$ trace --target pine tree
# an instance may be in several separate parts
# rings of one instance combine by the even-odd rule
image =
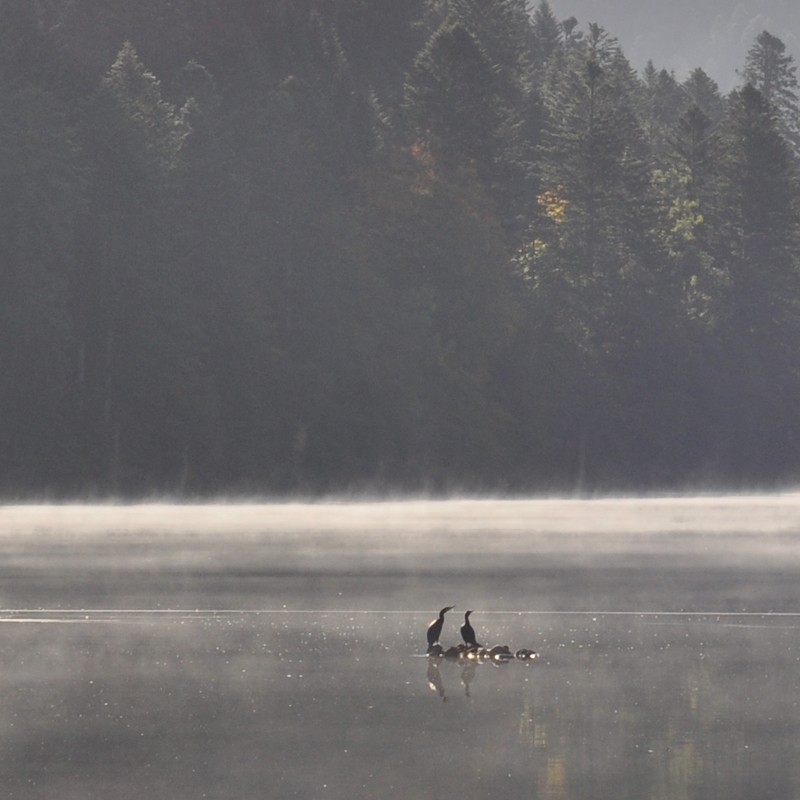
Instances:
[[[163,98],[160,82],[141,62],[135,49],[130,42],[125,42],[118,54],[117,58],[101,82],[101,90],[114,104],[118,112],[124,116],[129,132],[137,138],[147,162],[158,171],[169,171],[177,165],[178,157],[189,129],[174,106]]]
[[[75,367],[73,333],[67,291],[74,265],[73,242],[79,216],[85,208],[87,175],[80,169],[78,137],[60,100],[37,86],[1,85],[0,98],[4,112],[0,121],[0,287],[0,487],[7,491],[30,493],[69,485],[77,469],[74,425],[76,408],[71,401]]]
[[[800,154],[800,101],[798,97],[798,88],[797,69],[792,56],[786,53],[786,47],[783,41],[764,30],[758,36],[748,52],[743,73],[744,80],[758,90],[766,101],[774,108],[780,123],[780,130],[794,148],[796,154]]]
[[[178,481],[183,470],[190,433],[187,427],[174,421],[191,418],[190,401],[196,357],[192,314],[188,294],[172,258],[172,238],[166,200],[172,189],[188,129],[179,111],[163,97],[158,79],[144,67],[132,45],[126,44],[83,110],[82,127],[87,165],[93,176],[88,208],[77,235],[78,261],[72,293],[81,366],[79,382],[87,460],[93,465],[92,478],[111,492],[145,488],[149,482]]]
[[[493,67],[504,74],[503,79],[511,83],[525,81],[530,68],[532,54],[533,32],[525,0],[429,0],[424,19],[425,24],[430,32],[439,29],[443,24],[464,26],[479,43]]]
[[[666,70],[656,70],[650,61],[644,71],[644,104],[641,116],[647,136],[652,157],[658,163],[663,157],[671,127],[683,111],[688,99],[673,75]]]
[[[412,134],[419,145],[430,151],[436,163],[449,171],[459,168],[474,168],[481,176],[488,176],[491,171],[497,146],[497,135],[502,117],[496,74],[487,56],[475,38],[462,24],[444,23],[433,35],[415,60],[406,85],[405,110]]]
[[[647,179],[644,142],[635,111],[635,80],[614,39],[598,26],[592,26],[586,42],[569,57],[566,67],[551,70],[545,98],[550,119],[542,151],[541,169],[544,188],[559,197],[565,212],[560,238],[573,255],[568,259],[579,273],[589,277],[616,274],[640,244],[635,242],[641,221],[633,221],[642,214]]]
[[[717,325],[726,282],[723,218],[724,211],[721,207],[723,152],[720,137],[710,118],[693,103],[678,119],[669,133],[661,166],[654,172],[653,181],[659,209],[658,236],[667,256],[671,273],[679,280],[684,310],[689,318],[710,329]]]
[[[736,318],[752,333],[770,328],[782,319],[794,318],[794,304],[800,288],[795,259],[798,231],[797,187],[789,149],[779,131],[769,103],[757,89],[748,85],[730,97],[728,196],[729,210],[736,236],[733,252],[733,288]]]
[[[658,265],[652,240],[646,149],[637,116],[638,82],[614,39],[598,26],[590,26],[586,40],[579,40],[550,66],[545,94],[548,117],[540,164],[543,190],[538,199],[540,214],[531,224],[529,242],[517,255],[516,261],[531,290],[530,311],[541,343],[537,358],[548,364],[558,363],[564,384],[548,389],[555,396],[540,401],[546,406],[568,408],[572,418],[563,424],[573,431],[565,448],[592,474],[628,446],[627,458],[632,458],[637,446],[629,431],[615,430],[613,390],[625,397],[622,405],[645,393],[641,386],[623,384],[623,377],[631,372],[631,364],[645,355],[661,331],[650,298],[657,294]],[[606,419],[604,429],[621,435],[612,444],[594,428],[598,414]],[[584,404],[574,394],[593,399]]]
[[[773,109],[757,89],[749,85],[731,94],[727,131],[728,164],[724,194],[730,250],[727,260],[729,279],[725,311],[718,333],[725,343],[720,372],[727,377],[727,413],[720,419],[728,425],[727,437],[738,445],[731,462],[743,475],[771,475],[795,463],[800,434],[795,402],[800,388],[800,377],[796,362],[796,350],[800,337],[800,273],[797,259],[798,235],[798,193],[792,154],[775,121]]]
[[[328,169],[337,170],[343,175],[360,165],[391,138],[391,122],[380,103],[379,98],[356,80],[337,26],[315,11],[305,19],[295,20],[292,50],[289,54],[285,68],[291,70],[284,86],[290,90],[294,113],[298,114],[298,122],[305,127],[328,162]]]
[[[540,138],[542,123],[542,104],[534,66],[536,46],[534,31],[525,0],[453,0],[439,5],[447,21],[462,25],[475,40],[487,60],[493,76],[493,98],[491,107],[494,114],[492,168],[483,170],[482,179],[496,204],[509,242],[516,246],[524,227],[523,218],[534,201],[535,193],[532,165],[535,158],[534,149]]]
[[[534,63],[538,73],[540,74],[550,59],[562,44],[564,34],[562,28],[554,14],[548,0],[540,0],[532,16],[532,28],[534,45],[533,54]]]
[[[701,68],[695,68],[682,84],[682,88],[688,96],[688,100],[695,105],[715,123],[719,121],[724,111],[722,98],[720,94],[718,85]]]
[[[355,80],[361,93],[374,93],[381,103],[393,113],[402,101],[403,78],[423,42],[424,35],[417,23],[422,15],[425,0],[409,0],[400,4],[394,0],[335,0],[321,8],[324,18],[334,25],[339,34]]]

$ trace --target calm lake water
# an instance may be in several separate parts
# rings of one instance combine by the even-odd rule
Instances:
[[[541,800],[799,798],[800,790],[800,495],[762,497],[569,501],[467,501],[187,506],[5,507],[0,510],[0,779],[3,799],[50,800],[317,798],[537,798]],[[475,664],[428,660],[424,629],[442,606],[452,604],[441,641],[455,644],[467,608],[480,641],[538,650],[535,663]]]

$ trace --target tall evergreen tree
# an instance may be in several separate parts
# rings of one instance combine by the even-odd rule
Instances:
[[[131,44],[125,44],[84,111],[83,127],[92,178],[89,212],[81,222],[77,243],[78,257],[73,293],[80,364],[79,388],[84,424],[82,435],[97,484],[107,489],[140,488],[165,481],[180,482],[188,446],[188,429],[177,421],[191,417],[192,373],[195,360],[186,287],[172,266],[171,237],[164,203],[188,130],[178,110],[164,99],[157,78],[144,67]]]
[[[728,175],[728,212],[736,235],[732,255],[732,287],[737,318],[745,330],[756,333],[795,315],[795,304],[799,289],[796,256],[798,229],[797,185],[789,150],[779,131],[769,104],[759,91],[749,85],[731,95],[729,136],[730,164]],[[781,337],[777,337],[774,344],[779,345]]]
[[[776,124],[773,109],[757,89],[749,85],[731,95],[727,140],[729,163],[726,179],[727,227],[731,248],[727,260],[730,284],[727,295],[726,312],[720,332],[726,339],[728,359],[735,353],[735,361],[724,365],[733,389],[721,408],[727,408],[727,441],[735,443],[736,451],[729,455],[732,466],[745,476],[769,475],[794,463],[800,428],[796,404],[800,383],[796,360],[796,344],[800,339],[800,273],[797,259],[798,235],[798,200],[796,176],[791,153]]]
[[[586,43],[570,57],[566,69],[552,70],[545,97],[550,119],[542,152],[541,167],[544,185],[551,193],[557,193],[566,212],[563,226],[559,229],[562,243],[572,254],[569,260],[580,273],[589,277],[615,275],[631,257],[634,261],[641,254],[639,236],[646,193],[647,173],[644,158],[646,151],[635,111],[635,80],[615,41],[598,26],[592,26]]]
[[[744,80],[759,90],[764,99],[775,109],[780,123],[780,130],[794,148],[796,154],[800,154],[800,101],[798,97],[798,89],[797,68],[791,55],[786,52],[786,47],[783,41],[764,30],[758,36],[748,52],[743,73]]]
[[[723,99],[720,94],[718,85],[701,68],[695,68],[681,86],[688,96],[688,100],[696,106],[715,123],[719,121],[722,116],[724,109]]]
[[[533,51],[533,58],[536,69],[540,74],[550,59],[560,46],[563,39],[563,30],[551,8],[548,0],[540,0],[532,15]]]
[[[494,91],[499,101],[494,136],[495,143],[492,172],[485,175],[485,181],[498,208],[509,242],[516,246],[524,229],[524,217],[533,203],[536,194],[532,168],[535,157],[534,150],[540,139],[543,117],[539,86],[540,82],[535,76],[535,34],[525,0],[457,0],[443,4],[448,18],[464,25],[485,53],[494,75]]]
[[[657,162],[663,158],[671,127],[683,111],[687,103],[687,99],[674,75],[665,70],[656,70],[650,61],[644,71],[644,102],[641,114],[642,122],[647,136],[652,157]]]
[[[532,223],[529,242],[516,259],[531,288],[530,315],[540,319],[539,339],[557,348],[554,354],[541,350],[537,358],[561,365],[558,372],[566,377],[561,387],[547,404],[572,410],[570,443],[564,445],[576,463],[589,463],[594,474],[613,451],[619,456],[623,439],[635,450],[635,444],[626,436],[607,442],[598,432],[614,430],[612,388],[614,380],[628,403],[636,387],[619,387],[619,378],[657,337],[657,319],[650,300],[657,282],[658,265],[648,232],[652,227],[649,209],[648,174],[644,141],[637,117],[638,83],[614,39],[598,26],[591,25],[586,39],[565,53],[560,62],[551,64],[545,98],[549,119],[541,155],[543,191],[538,200],[542,215]],[[592,396],[593,402],[583,405],[578,398]],[[598,415],[607,417],[604,427],[597,424]]]
[[[482,177],[488,178],[491,173],[497,146],[497,134],[503,117],[496,74],[487,56],[473,35],[460,23],[453,24],[445,22],[432,36],[416,59],[407,81],[405,107],[412,135],[420,145],[429,151],[437,164],[449,171],[467,168],[475,169]]]
[[[168,172],[177,165],[178,159],[188,128],[174,106],[163,97],[160,81],[144,66],[131,42],[125,42],[101,83],[101,90],[109,99],[128,124],[129,135],[133,136],[142,152],[141,164],[158,172]]]
[[[686,312],[692,318],[712,328],[718,321],[719,302],[727,279],[724,267],[726,250],[723,223],[724,214],[720,201],[722,191],[723,150],[720,137],[712,121],[695,103],[680,115],[670,131],[661,167],[654,174],[654,187],[659,200],[659,235],[674,275],[680,280]]]
[[[73,336],[67,292],[73,267],[72,246],[77,219],[85,206],[86,175],[80,170],[78,139],[58,98],[34,86],[0,85],[0,98],[4,111],[0,125],[0,220],[0,410],[0,488],[22,492],[72,486],[76,441],[74,430],[76,408],[70,394],[74,377]]]
[[[419,474],[430,478],[434,485],[446,485],[447,472],[475,483],[484,464],[502,470],[500,442],[505,421],[493,389],[494,367],[514,325],[515,307],[503,238],[491,215],[491,205],[477,184],[452,181],[428,168],[425,158],[398,162],[387,183],[385,174],[374,174],[359,214],[363,224],[359,241],[368,242],[376,263],[369,272],[383,276],[394,303],[382,313],[383,322],[402,346],[398,348],[384,344],[384,364],[372,370],[379,374],[390,364],[396,368],[387,380],[393,397],[405,399],[395,414],[402,433],[389,452],[404,454],[403,471],[414,482],[414,464],[418,462]]]

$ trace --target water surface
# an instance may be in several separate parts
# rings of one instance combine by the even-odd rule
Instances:
[[[0,784],[8,798],[324,798],[432,798],[455,792],[462,798],[790,798],[800,795],[800,769],[797,765],[800,635],[800,502],[795,495],[773,497],[598,501],[475,501],[247,506],[11,507],[0,509]],[[466,607],[482,641],[537,649],[536,663],[470,664],[426,659],[424,630],[436,610],[453,603],[442,640],[454,644]]]

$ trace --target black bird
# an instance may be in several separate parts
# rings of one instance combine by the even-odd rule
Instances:
[[[429,651],[439,640],[444,622],[445,613],[455,608],[455,606],[448,606],[441,609],[437,619],[433,620],[428,627],[427,632],[427,638]]]
[[[475,647],[482,647],[482,645],[477,642],[475,632],[469,620],[469,617],[474,610],[467,610],[465,613],[465,621],[460,630],[463,639],[466,644]]]

